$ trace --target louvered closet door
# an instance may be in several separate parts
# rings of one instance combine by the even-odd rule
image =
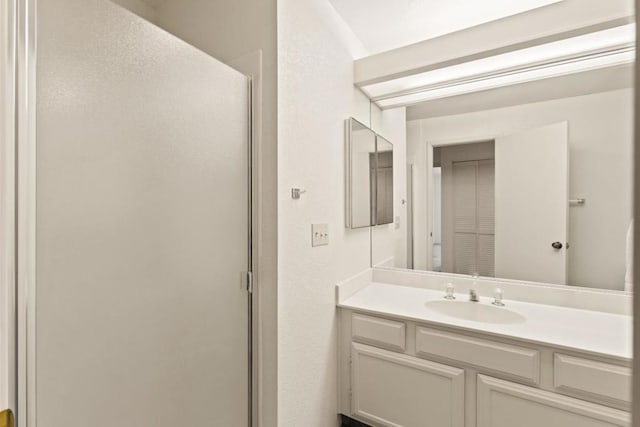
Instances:
[[[494,160],[485,160],[483,161],[454,162],[452,166],[453,220],[454,269],[454,273],[467,274],[478,273],[483,276],[494,276]]]
[[[455,162],[452,167],[453,169],[453,181],[454,233],[454,273],[471,274],[476,271],[476,264],[475,255],[477,251],[476,238],[476,219],[477,213],[476,190],[476,162]]]
[[[377,172],[377,184],[376,188],[377,194],[377,211],[376,222],[378,225],[383,224],[389,224],[393,222],[393,169],[385,167],[383,168],[379,168]]]
[[[494,160],[478,161],[477,172],[477,202],[478,206],[477,211],[477,270],[480,275],[491,277],[495,276],[494,263],[494,247],[495,199],[495,164]]]

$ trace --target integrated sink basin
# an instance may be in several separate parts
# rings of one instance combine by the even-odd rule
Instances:
[[[429,301],[425,303],[427,309],[450,317],[477,322],[499,324],[511,324],[524,323],[527,319],[520,314],[505,307],[499,307],[480,302],[438,300],[434,301]]]

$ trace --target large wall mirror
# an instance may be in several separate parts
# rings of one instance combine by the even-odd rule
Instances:
[[[346,147],[347,178],[346,183],[346,228],[360,228],[388,224],[394,222],[393,199],[393,144],[366,126],[355,119],[351,118],[346,121],[347,142]]]
[[[406,228],[406,246],[396,253],[394,262],[383,265],[419,270],[510,279],[521,281],[620,290],[629,289],[632,282],[632,249],[633,113],[633,62],[608,67],[427,101],[407,107],[407,186],[394,188],[406,198]],[[372,253],[380,252],[387,243],[372,234]],[[381,266],[380,260],[372,259],[373,266]]]

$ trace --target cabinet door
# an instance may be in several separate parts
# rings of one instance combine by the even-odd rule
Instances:
[[[541,427],[601,427],[630,426],[630,414],[614,409],[526,386],[479,375],[477,385],[477,427]]]
[[[464,370],[364,345],[353,343],[352,348],[352,416],[377,426],[400,427],[429,427],[433,426],[464,427]]]

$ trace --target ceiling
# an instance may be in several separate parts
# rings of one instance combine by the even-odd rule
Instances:
[[[562,1],[563,0],[491,0],[485,1],[471,0],[329,0],[337,11],[351,28],[355,34],[362,42],[370,55],[404,46],[503,18]]]

